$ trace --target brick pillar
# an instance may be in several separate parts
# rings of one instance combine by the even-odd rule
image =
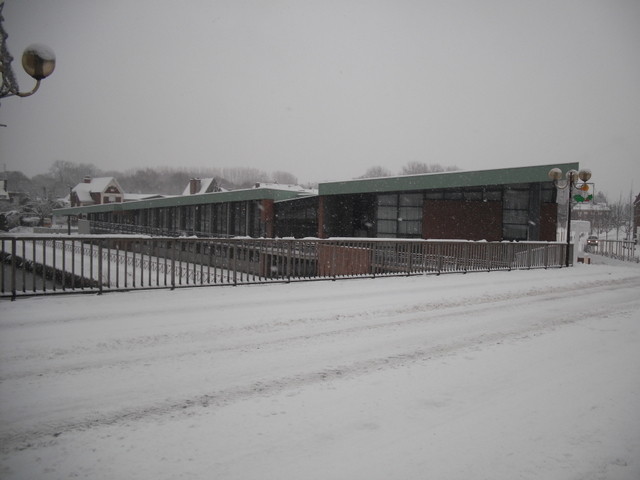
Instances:
[[[317,216],[318,220],[317,233],[318,238],[327,238],[325,230],[325,197],[319,195],[318,208],[318,212]]]
[[[275,216],[274,201],[271,199],[263,199],[261,202],[261,206],[260,219],[264,226],[265,236],[268,238],[274,238],[275,234]]]

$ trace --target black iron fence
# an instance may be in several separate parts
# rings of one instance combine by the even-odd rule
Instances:
[[[80,236],[49,235],[45,236],[0,236],[2,269],[0,280],[0,296],[9,297],[67,292],[96,292],[153,288],[173,288],[191,286],[225,285],[399,275],[408,275],[560,267],[564,264],[566,244],[541,242],[491,242],[361,239],[254,239],[186,238],[100,235]]]

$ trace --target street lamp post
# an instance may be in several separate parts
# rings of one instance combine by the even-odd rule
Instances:
[[[4,18],[2,15],[2,10],[4,6],[4,0],[0,0],[0,72],[2,75],[2,83],[0,86],[0,99],[11,96],[26,97],[35,93],[38,89],[42,80],[52,74],[55,68],[56,59],[53,51],[44,45],[34,44],[27,47],[24,51],[22,57],[22,65],[27,74],[36,80],[35,86],[29,92],[21,92],[16,79],[11,65],[13,58],[9,52],[6,43],[8,36],[2,25]]]
[[[569,267],[571,263],[571,224],[572,202],[574,199],[579,202],[589,201],[592,199],[592,195],[585,197],[579,194],[574,196],[574,190],[576,189],[581,192],[587,192],[589,189],[588,181],[591,177],[591,171],[587,169],[583,169],[579,171],[573,170],[566,171],[566,180],[562,180],[563,174],[562,170],[558,168],[554,168],[549,171],[548,176],[554,183],[557,189],[561,190],[568,189],[567,214],[566,245],[566,251],[565,266]],[[578,179],[583,182],[580,185]]]
[[[70,206],[73,206],[73,187],[70,185],[68,186],[69,190],[69,200]],[[67,215],[67,231],[68,235],[71,235],[71,215]]]

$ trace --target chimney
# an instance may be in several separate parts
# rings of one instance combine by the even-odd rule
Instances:
[[[190,179],[190,188],[189,190],[191,195],[195,194],[199,192],[201,188],[201,179],[197,178],[194,178]]]
[[[87,175],[83,179],[83,183],[87,183],[87,184],[91,183],[92,179],[92,177]]]

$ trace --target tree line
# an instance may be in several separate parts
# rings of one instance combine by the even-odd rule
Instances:
[[[459,168],[455,166],[443,166],[437,163],[429,164],[423,162],[411,161],[402,167],[398,174],[401,175],[408,175],[443,172],[454,171],[459,170]],[[395,175],[393,172],[385,167],[379,165],[368,168],[362,176],[358,177],[363,179],[368,178],[372,178],[387,177]]]
[[[132,169],[124,172],[113,170],[103,170],[90,163],[78,163],[62,160],[55,160],[46,173],[36,175],[30,178],[19,171],[5,172],[10,191],[23,192],[34,198],[60,199],[69,195],[69,189],[81,182],[85,176],[98,177],[115,177],[126,193],[174,195],[181,194],[191,178],[215,178],[218,186],[229,190],[252,187],[256,183],[298,184],[297,176],[285,171],[268,172],[260,169],[247,167],[201,168],[186,168],[164,167]],[[444,167],[439,164],[428,164],[420,162],[409,162],[399,171],[400,175],[440,172],[458,170],[458,167]],[[381,166],[374,166],[367,169],[360,178],[384,177],[395,175],[391,170]],[[314,187],[318,184],[310,184],[305,187]]]
[[[19,174],[17,179],[8,179],[14,190],[24,185],[21,191],[26,191],[39,195],[46,192],[46,197],[57,198],[66,196],[69,192],[69,188],[73,187],[82,181],[85,176],[98,177],[115,177],[126,193],[142,193],[172,195],[181,194],[191,178],[215,178],[218,185],[228,189],[249,188],[257,182],[269,182],[287,184],[297,184],[297,178],[291,173],[282,171],[268,172],[259,169],[243,167],[221,168],[182,168],[166,167],[133,169],[125,172],[113,170],[103,170],[90,163],[78,163],[62,160],[55,160],[46,174],[40,174],[33,177],[28,181],[24,175]]]

